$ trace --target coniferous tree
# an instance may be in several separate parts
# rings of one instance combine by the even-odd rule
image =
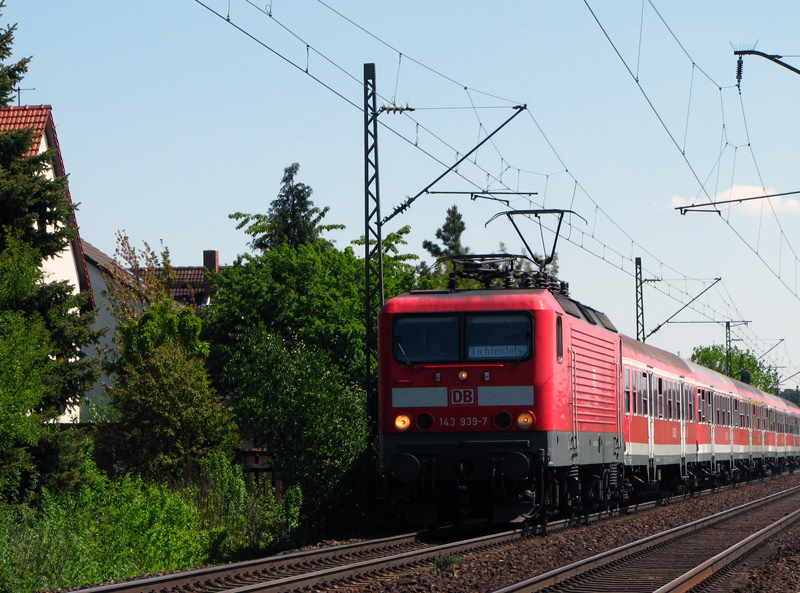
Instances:
[[[51,180],[45,174],[52,166],[54,156],[52,150],[33,156],[29,154],[33,139],[33,129],[20,129],[0,133],[0,253],[7,251],[12,241],[20,241],[34,251],[36,266],[66,249],[75,234],[73,208],[68,194],[66,178]],[[100,333],[90,329],[95,316],[91,308],[91,295],[78,293],[66,282],[53,282],[43,277],[26,296],[12,301],[0,301],[0,311],[12,311],[28,319],[39,319],[44,325],[50,346],[49,355],[54,367],[44,384],[43,396],[35,407],[40,410],[62,408],[79,402],[86,390],[95,380],[97,373],[95,361],[86,358],[82,351],[84,346],[95,341]],[[29,58],[10,64],[0,64],[0,108],[7,107],[26,70]],[[0,61],[11,57],[15,25],[0,31]],[[5,4],[0,1],[0,12]]]
[[[264,251],[285,244],[293,248],[316,241],[324,231],[345,227],[341,225],[319,225],[330,208],[320,209],[314,206],[310,198],[312,193],[311,187],[295,180],[299,167],[299,163],[294,163],[285,169],[278,197],[272,201],[267,214],[247,214],[239,212],[230,215],[229,218],[240,221],[236,228],[244,231],[253,238],[250,244],[253,249]]]
[[[455,204],[452,207],[448,208],[444,224],[435,233],[436,238],[441,241],[443,246],[441,246],[429,240],[423,240],[423,248],[431,254],[434,258],[451,257],[467,254],[470,250],[461,244],[461,236],[466,228],[463,218]]]

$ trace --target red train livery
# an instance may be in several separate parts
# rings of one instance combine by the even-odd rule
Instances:
[[[620,334],[605,315],[570,298],[551,281],[537,283],[527,280],[528,287],[411,291],[387,301],[379,316],[379,468],[386,479],[386,495],[414,521],[429,523],[451,516],[487,516],[499,521],[535,520],[622,504],[644,492],[678,492],[704,484],[754,477],[796,466],[798,459],[800,409],[797,405]]]

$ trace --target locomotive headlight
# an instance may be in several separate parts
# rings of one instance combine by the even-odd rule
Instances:
[[[405,431],[409,429],[411,425],[411,420],[409,416],[404,414],[399,414],[395,419],[394,423],[397,430],[401,431]]]
[[[521,429],[528,429],[535,423],[535,418],[532,412],[528,411],[525,411],[518,414],[517,419],[517,426]]]
[[[463,381],[465,381],[468,377],[468,372],[463,370],[458,372],[457,376],[458,380]]]

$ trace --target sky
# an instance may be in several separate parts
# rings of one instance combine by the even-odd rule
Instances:
[[[113,256],[117,231],[124,231],[135,243],[169,247],[174,265],[201,265],[204,249],[217,249],[224,265],[248,251],[247,237],[228,216],[234,212],[265,213],[278,192],[284,168],[299,162],[298,180],[312,187],[315,206],[329,209],[324,222],[347,227],[326,236],[342,249],[364,233],[364,168],[363,64],[374,63],[380,103],[410,106],[414,111],[380,114],[378,139],[381,213],[384,235],[409,225],[405,250],[433,263],[421,245],[443,224],[448,206],[457,205],[467,227],[461,242],[475,252],[522,251],[522,241],[504,216],[487,223],[499,211],[542,208],[571,210],[558,241],[559,273],[575,298],[607,314],[623,334],[636,335],[634,258],[643,258],[645,331],[649,343],[687,357],[697,345],[726,344],[725,321],[731,321],[733,345],[750,350],[778,372],[786,389],[800,384],[800,211],[799,118],[796,108],[800,76],[765,58],[746,54],[738,88],[735,50],[758,50],[800,67],[799,5],[793,2],[621,0],[509,1],[501,3],[408,0],[402,3],[321,0],[74,0],[7,0],[2,24],[17,24],[12,58],[33,57],[19,96],[22,104],[51,105],[82,238]],[[516,219],[533,251],[550,251],[555,219]],[[404,212],[393,215],[397,206],[419,193],[511,117],[507,124],[450,174],[422,194]],[[675,210],[682,205],[773,194],[788,195],[719,206],[720,213]],[[496,199],[471,198],[470,192],[519,192]]]

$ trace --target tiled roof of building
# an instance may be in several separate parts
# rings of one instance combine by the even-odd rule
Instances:
[[[85,240],[82,240],[82,243],[85,257],[90,261],[99,267],[109,270],[113,269],[114,264],[114,260],[109,256]]]
[[[203,267],[174,267],[175,279],[173,286],[174,297],[191,300],[194,296],[198,301],[200,296],[205,294],[206,278]]]
[[[20,129],[25,128],[33,128],[36,132],[31,148],[27,156],[32,156],[39,153],[42,139],[46,132],[48,123],[52,123],[52,117],[51,106],[47,105],[43,105],[35,106],[27,105],[25,106],[10,106],[0,109],[0,132]],[[54,139],[56,144],[52,147],[58,149],[57,140]],[[60,150],[58,152],[60,156]]]
[[[211,295],[211,285],[209,279],[205,276],[205,266],[182,266],[171,268],[175,278],[171,285],[175,300],[188,304],[205,304]],[[83,245],[85,256],[89,262],[110,272],[114,268],[115,262],[112,258],[89,243],[83,240]],[[207,250],[204,253],[204,262],[215,272],[219,271],[217,251]]]

